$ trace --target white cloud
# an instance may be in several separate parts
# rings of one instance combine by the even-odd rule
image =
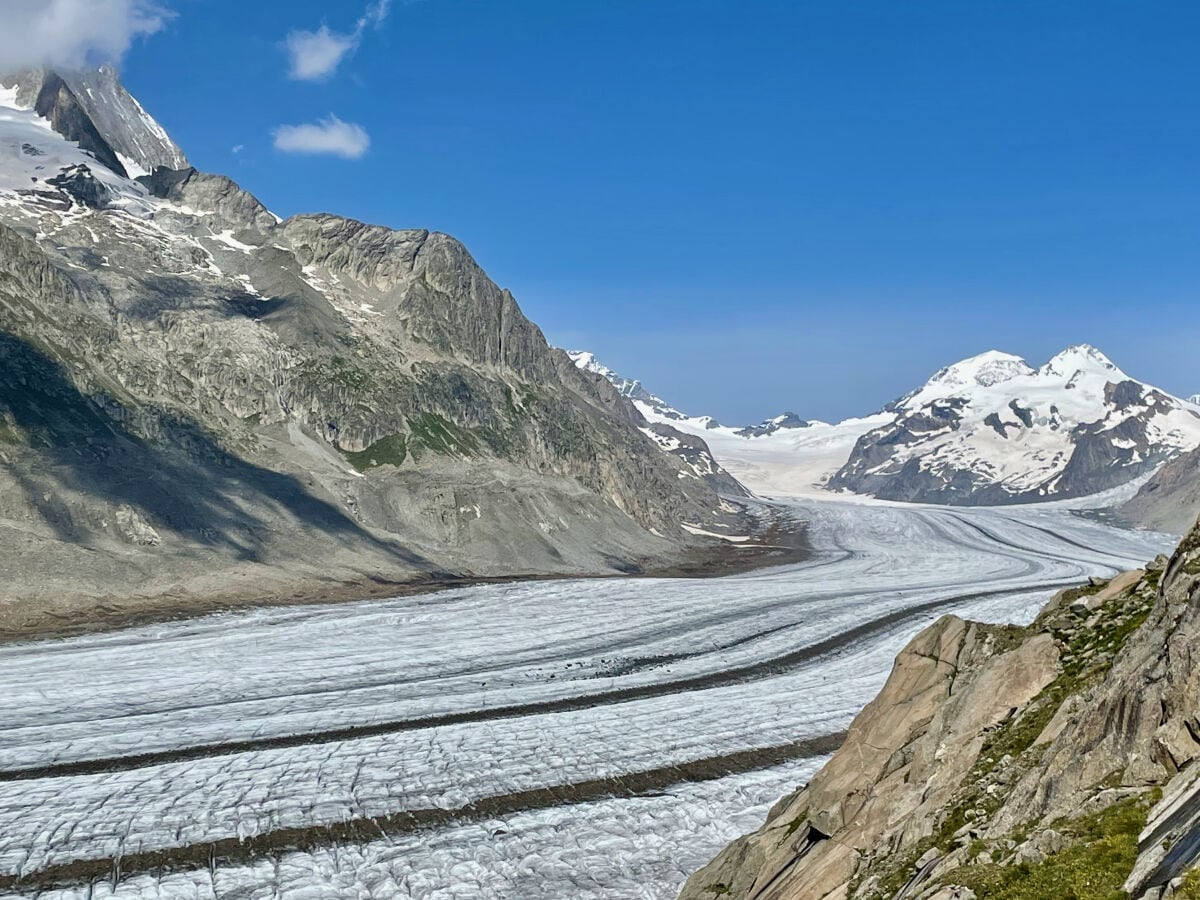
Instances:
[[[119,61],[136,37],[153,34],[162,28],[171,14],[151,0],[0,0],[0,70],[9,72],[37,65],[76,67],[91,63]]]
[[[282,126],[274,130],[274,145],[278,150],[289,153],[338,156],[347,159],[360,159],[370,147],[370,137],[361,126],[343,121],[332,114],[319,122],[309,124]]]
[[[331,75],[346,55],[358,46],[359,37],[353,34],[347,35],[332,32],[324,25],[314,32],[296,30],[288,34],[286,43],[291,62],[290,77],[295,80],[319,80]]]
[[[290,77],[295,80],[317,81],[331,76],[347,55],[357,50],[368,27],[379,29],[384,24],[389,14],[392,0],[379,0],[367,7],[351,32],[345,33],[332,31],[324,24],[315,31],[296,29],[288,34],[285,42],[290,61]]]

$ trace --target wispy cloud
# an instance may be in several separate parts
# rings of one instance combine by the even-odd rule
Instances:
[[[165,8],[151,0],[0,0],[0,71],[13,71],[32,66],[79,66],[90,63],[119,61],[136,37],[154,34],[162,28],[171,15]],[[387,3],[382,4],[385,15]]]
[[[365,129],[356,124],[344,122],[333,114],[316,123],[282,126],[274,131],[274,146],[282,152],[312,155],[330,155],[348,159],[360,159],[370,147],[370,139]]]
[[[367,29],[382,27],[390,12],[392,0],[380,0],[369,5],[350,32],[333,31],[323,24],[315,31],[296,29],[288,34],[285,42],[290,62],[289,76],[295,80],[316,81],[330,77],[337,69],[345,57],[357,50]]]

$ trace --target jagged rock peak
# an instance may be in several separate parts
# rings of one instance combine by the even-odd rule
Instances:
[[[186,156],[162,127],[123,86],[116,70],[107,64],[99,67],[75,70],[40,68],[0,76],[0,84],[16,91],[16,102],[48,119],[55,130],[69,140],[78,141],[83,149],[94,154],[98,160],[118,174],[132,176],[151,173],[155,168],[185,169],[189,165]]]
[[[675,422],[683,422],[693,418],[676,408],[660,397],[647,390],[641,381],[623,376],[598,360],[595,354],[589,351],[572,350],[565,352],[578,369],[599,375],[608,380],[620,394],[634,402],[648,419],[663,419]],[[719,428],[721,424],[711,417],[696,417],[694,421],[703,423],[706,429]]]

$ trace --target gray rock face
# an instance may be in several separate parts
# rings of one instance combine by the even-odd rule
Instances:
[[[1177,534],[1187,532],[1200,516],[1200,448],[1163,465],[1132,499],[1116,509],[1120,517],[1134,525]]]
[[[438,574],[609,573],[671,564],[703,543],[679,526],[731,517],[729,509],[683,459],[660,450],[639,413],[602,377],[577,369],[523,314],[512,295],[495,285],[453,237],[424,231],[392,231],[325,214],[280,221],[228,178],[159,167],[139,182],[79,162],[30,188],[26,175],[1,172],[0,273],[0,525],[12,539],[0,544],[0,566],[10,575],[5,600],[45,603],[49,598],[197,592],[252,595],[318,579],[362,582]],[[28,167],[80,153],[51,136],[35,139],[36,158],[19,149],[37,129],[0,133]],[[92,104],[116,110],[125,102],[120,94]]]
[[[38,115],[47,120],[53,129],[69,141],[75,142],[113,172],[124,177],[128,174],[110,143],[101,133],[73,91],[57,73],[46,71],[37,71],[18,84],[18,94],[32,93],[32,105]]]
[[[742,484],[717,463],[706,442],[697,436],[660,423],[653,423],[646,429],[663,449],[679,457],[691,470],[693,474],[706,482],[719,494],[732,497],[749,497],[750,493]]]
[[[62,170],[60,174],[47,180],[47,184],[62,189],[75,201],[92,209],[103,209],[111,202],[112,195],[108,188],[93,176],[90,169],[85,165],[79,165]]]

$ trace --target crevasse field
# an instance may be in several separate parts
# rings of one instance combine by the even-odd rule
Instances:
[[[759,825],[769,805],[815,772],[853,716],[881,688],[895,655],[916,631],[946,612],[994,622],[1028,622],[1055,589],[1139,565],[1173,545],[1168,536],[1116,530],[1054,506],[954,509],[809,499],[790,501],[810,524],[814,556],[804,564],[718,579],[562,581],[471,588],[392,601],[245,612],[86,637],[0,647],[0,896],[229,898],[316,897],[507,898],[673,898],[686,877],[732,838]]]

